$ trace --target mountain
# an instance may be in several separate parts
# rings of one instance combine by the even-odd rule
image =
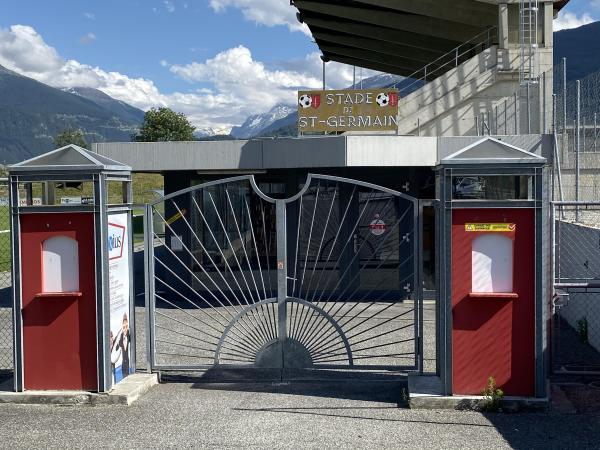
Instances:
[[[347,89],[360,89],[362,85],[362,89],[369,89],[383,87],[389,87],[400,84],[405,78],[401,76],[392,74],[383,73],[375,75],[362,80],[362,83],[358,82],[354,85],[351,86]]]
[[[110,111],[121,118],[129,120],[135,123],[141,123],[143,120],[145,112],[140,109],[134,107],[122,101],[113,98],[101,91],[93,88],[81,87],[76,87],[72,88],[64,88],[63,91],[83,97]]]
[[[40,154],[54,148],[53,139],[55,135],[68,128],[81,129],[88,143],[107,141],[129,141],[141,122],[133,117],[137,116],[134,108],[106,96],[86,90],[84,95],[81,90],[76,94],[52,87],[16,73],[0,66],[0,163],[14,163]],[[94,97],[94,101],[85,96]]]
[[[247,118],[241,126],[234,126],[229,134],[236,138],[249,138],[260,134],[274,123],[290,115],[290,113],[295,112],[295,107],[283,104],[278,104],[266,113],[252,115]]]
[[[567,57],[567,81],[581,79],[590,74],[600,70],[600,20],[577,28],[559,31],[554,33],[554,64],[558,71],[558,66],[562,64],[562,58]]]

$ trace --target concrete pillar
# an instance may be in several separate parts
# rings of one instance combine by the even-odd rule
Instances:
[[[500,3],[498,6],[499,10],[498,19],[498,65],[501,70],[508,70],[510,65],[508,54],[509,43],[508,22],[508,3]]]
[[[554,9],[553,2],[545,2],[543,5],[543,37],[544,47],[550,48],[553,47],[553,29]]]

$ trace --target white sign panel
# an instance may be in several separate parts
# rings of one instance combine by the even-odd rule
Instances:
[[[82,202],[82,198],[80,197],[61,197],[61,203],[62,205],[73,204],[81,204]]]
[[[110,334],[111,364],[113,376],[113,384],[119,382],[130,373],[129,363],[130,359],[130,344],[131,340],[129,326],[130,300],[130,282],[128,240],[128,213],[109,215],[108,226],[109,289],[110,305]]]
[[[32,199],[32,206],[42,206],[42,199],[40,198],[35,197],[33,198]],[[27,199],[25,198],[20,198],[19,201],[19,205],[20,207],[27,206]]]

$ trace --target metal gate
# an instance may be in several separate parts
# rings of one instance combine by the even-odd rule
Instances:
[[[421,310],[418,256],[419,243],[416,199],[398,192],[371,184],[332,176],[310,175],[297,195],[287,199],[275,199],[262,192],[252,176],[241,176],[203,184],[164,197],[146,207],[146,302],[148,313],[148,357],[152,370],[191,370],[212,368],[295,369],[382,369],[415,370],[421,366],[420,332]],[[261,188],[266,191],[270,183],[261,183]]]

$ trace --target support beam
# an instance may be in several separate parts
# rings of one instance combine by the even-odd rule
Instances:
[[[382,72],[392,74],[403,76],[408,76],[414,73],[415,70],[411,68],[404,68],[394,65],[391,61],[387,64],[370,61],[362,60],[342,55],[338,55],[334,53],[324,52],[324,56],[330,59],[330,60],[353,66],[357,66]]]
[[[420,61],[424,65],[437,59],[443,56],[443,52],[418,49],[415,48],[371,39],[349,35],[342,33],[333,33],[316,28],[312,30],[312,34],[316,41],[320,43],[334,44],[347,46],[359,49],[390,55],[396,57],[409,59],[412,61]]]
[[[477,27],[439,19],[406,13],[396,13],[385,10],[363,7],[349,6],[345,4],[320,2],[307,0],[295,0],[294,4],[301,12],[308,11],[326,15],[384,27],[446,39],[465,42],[477,35],[484,32],[486,27]]]
[[[315,15],[310,13],[303,14],[303,21],[310,27],[311,31],[316,28],[330,30],[360,37],[364,37],[384,42],[388,42],[430,51],[445,53],[451,50],[461,44],[461,42],[447,39],[436,38],[417,33],[411,33],[407,32],[374,25],[360,23],[332,17]]]
[[[468,0],[355,0],[356,2],[371,6],[386,8],[397,11],[410,13],[455,22],[477,27],[484,27],[495,26],[497,19],[497,7],[488,4],[478,3]]]
[[[362,50],[351,47],[339,45],[329,44],[317,41],[319,47],[324,54],[331,53],[363,61],[368,61],[379,64],[391,65],[414,72],[420,70],[425,64],[420,64],[410,59],[405,58],[391,57],[388,55],[365,50]]]

